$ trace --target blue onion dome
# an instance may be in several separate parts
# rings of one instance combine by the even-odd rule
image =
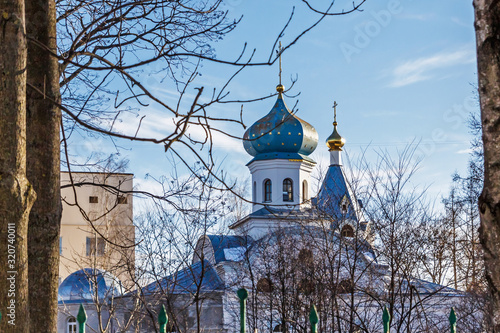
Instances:
[[[243,145],[247,153],[255,157],[254,159],[271,159],[275,158],[296,159],[304,159],[311,160],[307,156],[311,154],[317,146],[318,142],[318,134],[314,127],[290,112],[283,99],[282,93],[284,89],[283,85],[278,85],[277,90],[279,93],[277,100],[270,112],[247,129],[244,135]]]
[[[102,270],[90,268],[85,268],[71,274],[60,284],[58,292],[58,300],[66,303],[77,302],[86,302],[101,301],[119,296],[123,293],[121,282],[111,274]]]

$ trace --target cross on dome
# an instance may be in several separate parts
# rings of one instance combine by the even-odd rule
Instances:
[[[277,51],[279,59],[279,84],[276,88],[277,92],[281,94],[284,90],[284,86],[282,84],[282,62],[281,55],[283,50],[282,45],[280,40],[279,45],[279,47]]]
[[[337,131],[337,126],[338,124],[336,120],[336,108],[338,105],[336,101],[334,101],[333,110],[334,108],[334,119],[333,126],[334,124],[334,129],[331,135],[327,138],[326,143],[329,148],[329,150],[338,151],[342,151],[342,147],[343,147],[345,143],[345,139],[342,137],[340,135]]]
[[[336,123],[336,108],[338,105],[336,101],[334,101],[333,110],[334,108],[334,123]]]

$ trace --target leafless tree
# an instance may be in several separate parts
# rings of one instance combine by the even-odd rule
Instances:
[[[434,214],[434,209],[425,196],[425,187],[414,186],[413,177],[419,166],[414,157],[415,147],[406,147],[395,159],[384,152],[379,154],[379,160],[372,165],[363,160],[357,164],[356,174],[362,175],[365,179],[349,179],[349,184],[356,197],[363,199],[362,213],[369,225],[363,220],[350,229],[344,228],[351,218],[346,214],[333,214],[313,209],[302,211],[300,218],[292,212],[288,215],[276,215],[276,219],[282,219],[281,227],[253,243],[241,265],[240,284],[249,288],[249,325],[252,330],[297,332],[308,328],[307,316],[311,304],[315,304],[321,319],[318,328],[320,332],[380,332],[382,307],[387,306],[392,313],[391,332],[439,332],[445,329],[449,307],[462,305],[457,297],[461,292],[446,287],[448,271],[443,266],[450,267],[449,261],[448,236],[450,232]],[[476,330],[480,321],[469,314],[479,309],[481,302],[474,302],[463,317]]]
[[[229,219],[234,212],[230,202],[234,200],[231,192],[214,189],[215,178],[211,176],[210,172],[199,163],[191,169],[197,174],[177,175],[174,167],[171,175],[158,180],[169,199],[168,203],[159,199],[149,203],[145,212],[137,222],[137,258],[135,280],[136,290],[124,297],[122,303],[128,315],[117,320],[123,322],[136,331],[157,331],[157,314],[161,305],[165,305],[170,318],[171,328],[175,328],[177,332],[205,332],[210,325],[207,321],[207,311],[212,311],[214,305],[221,307],[222,294],[228,287],[215,272],[215,264],[204,250],[210,246],[208,234],[219,235],[226,224],[225,219]]]
[[[30,320],[33,327],[47,327],[47,331],[55,331],[56,313],[57,275],[49,272],[57,272],[58,259],[57,246],[60,221],[59,169],[60,163],[59,138],[61,129],[65,167],[71,172],[67,140],[78,131],[87,130],[97,135],[109,136],[111,141],[122,139],[160,144],[175,154],[180,161],[187,161],[185,150],[202,162],[207,169],[212,170],[215,164],[211,157],[214,132],[228,135],[219,124],[227,122],[242,125],[241,115],[221,118],[211,113],[209,107],[217,103],[232,101],[227,96],[228,86],[234,76],[249,66],[271,65],[276,59],[276,42],[271,46],[268,59],[256,62],[253,51],[248,52],[244,45],[239,58],[227,60],[217,58],[211,44],[232,30],[239,20],[228,20],[227,13],[221,10],[221,0],[193,3],[189,1],[88,1],[84,2],[45,0],[27,4],[24,12],[24,1],[8,0],[2,2],[2,23],[14,23],[16,30],[11,36],[19,37],[19,45],[7,44],[19,52],[13,52],[13,61],[27,59],[28,80],[13,81],[26,96],[29,109],[29,134],[26,139],[28,152],[21,154],[28,164],[27,172],[40,199],[34,207],[30,220],[29,235],[19,234],[22,239],[30,239],[30,272],[46,271],[46,274],[30,274],[30,283],[39,287],[29,298],[32,304]],[[234,66],[234,75],[219,89],[204,95],[204,87],[196,85],[190,90],[198,74],[201,61],[208,61]],[[173,129],[159,138],[141,136],[141,123],[145,115],[138,111],[150,105],[158,106],[172,117]],[[165,73],[164,79],[171,80],[177,89],[177,100],[167,104],[141,80],[140,74],[154,64],[157,71]],[[365,0],[361,0],[346,10],[333,11],[333,2],[322,11],[305,1],[307,8],[318,15],[317,21],[293,38],[280,53],[293,45],[327,16],[342,15],[358,10]],[[115,127],[129,111],[140,115],[132,133],[122,133]],[[189,135],[189,127],[198,127],[203,134],[199,137]],[[289,21],[278,34],[276,41],[281,38],[292,21],[293,13]],[[25,122],[12,127],[22,134]],[[201,156],[198,149],[203,147],[209,154]],[[24,38],[28,41],[27,53],[23,48]],[[24,31],[24,14],[28,22]],[[26,36],[15,35],[26,31]],[[194,90],[194,97],[187,96]],[[24,231],[20,224],[18,232]]]

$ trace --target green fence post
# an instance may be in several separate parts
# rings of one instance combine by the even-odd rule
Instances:
[[[382,316],[384,328],[384,333],[389,333],[390,331],[390,318],[391,318],[388,310],[386,306],[384,306],[383,317]]]
[[[246,333],[246,300],[248,297],[248,293],[246,289],[242,288],[237,291],[237,295],[240,300],[240,333]]]
[[[160,328],[160,333],[165,333],[166,331],[166,326],[168,322],[168,318],[164,305],[162,305],[158,316],[158,321]]]
[[[79,311],[77,315],[77,319],[79,326],[79,333],[85,333],[85,324],[87,320],[87,316],[84,308],[82,304],[80,304],[80,306]]]
[[[451,333],[456,333],[456,325],[457,319],[456,314],[453,307],[451,309],[449,318],[450,326]]]
[[[319,321],[319,319],[315,305],[312,305],[309,316],[309,320],[311,324],[311,333],[317,333],[317,325]]]

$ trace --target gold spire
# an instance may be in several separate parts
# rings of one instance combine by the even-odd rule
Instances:
[[[277,52],[279,57],[279,84],[276,88],[277,92],[281,94],[285,89],[283,85],[282,84],[282,68],[281,57],[282,49],[281,40],[279,43],[279,47]]]
[[[345,143],[345,139],[341,137],[337,130],[336,112],[336,108],[338,105],[336,101],[334,101],[334,106],[333,104],[334,112],[334,119],[333,126],[334,124],[334,129],[331,135],[327,138],[326,143],[329,148],[329,150],[333,150],[342,151],[341,147],[343,147]]]

